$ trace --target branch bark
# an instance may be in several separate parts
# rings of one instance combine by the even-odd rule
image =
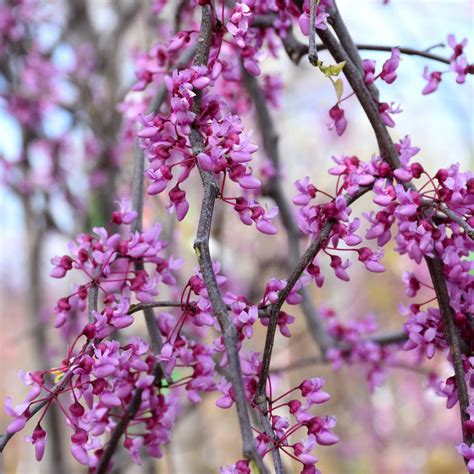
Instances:
[[[215,315],[218,320],[222,330],[228,359],[231,378],[231,383],[233,388],[243,446],[244,456],[255,463],[261,472],[268,473],[267,469],[256,449],[254,442],[250,420],[247,408],[245,392],[242,380],[242,375],[237,345],[238,341],[237,331],[229,317],[226,306],[220,293],[212,265],[209,243],[215,201],[219,194],[219,187],[212,173],[199,168],[202,183],[204,191],[196,237],[194,242],[194,246],[203,278]],[[207,65],[212,38],[212,17],[211,6],[205,5],[202,9],[201,27],[195,59],[195,65]],[[193,126],[190,137],[193,153],[196,156],[204,150],[204,141],[196,126]],[[201,91],[196,91],[193,110],[198,118],[201,108]]]
[[[124,415],[117,424],[112,433],[106,448],[103,452],[96,469],[96,474],[104,474],[107,472],[111,459],[117,448],[120,440],[128,425],[140,408],[142,399],[143,389],[137,387],[131,400],[128,405]]]

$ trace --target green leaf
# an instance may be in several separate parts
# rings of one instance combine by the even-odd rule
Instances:
[[[324,66],[322,62],[319,62],[318,66],[321,72],[328,77],[334,76],[334,77],[339,75],[343,69],[346,63],[347,62],[343,61],[342,62],[335,64],[327,66]]]
[[[341,78],[338,78],[333,84],[334,86],[336,95],[338,100],[340,100],[342,96],[343,92],[343,82]]]

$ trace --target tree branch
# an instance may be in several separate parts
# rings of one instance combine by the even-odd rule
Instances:
[[[325,241],[329,238],[331,230],[337,222],[336,220],[328,220],[321,230],[319,236],[313,239],[310,245],[300,259],[289,277],[285,286],[279,293],[277,301],[268,307],[269,319],[269,323],[267,331],[261,370],[255,399],[260,405],[266,398],[266,383],[268,378],[271,358],[277,326],[278,314],[286,299],[293,288],[296,284],[306,268],[313,260],[320,250]],[[369,191],[370,187],[363,187],[354,196],[345,196],[348,206],[354,202],[367,192]]]
[[[469,397],[466,384],[460,336],[459,331],[455,323],[453,310],[449,304],[450,298],[445,279],[443,261],[439,258],[425,257],[427,264],[435,290],[444,327],[445,337],[448,343],[453,361],[454,370],[459,402],[460,415],[464,442],[470,446],[474,440],[471,432],[466,430],[465,422],[469,420],[469,416],[466,410],[469,406]]]
[[[89,289],[88,296],[88,319],[89,323],[94,323],[95,319],[96,319],[93,313],[97,311],[98,303],[98,288],[97,284],[93,283],[92,283]]]
[[[108,469],[110,461],[118,446],[120,439],[127,428],[128,425],[140,408],[142,399],[143,389],[137,388],[134,393],[132,399],[129,403],[124,414],[115,427],[112,433],[107,445],[102,454],[96,469],[96,474],[105,474]]]
[[[310,63],[314,66],[318,66],[318,57],[316,43],[316,35],[315,31],[316,15],[317,3],[319,3],[319,0],[310,0],[310,21],[309,36],[308,59]]]
[[[467,418],[466,409],[469,403],[461,349],[461,338],[454,321],[454,314],[450,304],[450,299],[444,272],[444,264],[437,254],[434,258],[425,257],[431,276],[444,326],[445,337],[449,345],[452,357],[459,400],[460,415],[463,432],[463,439],[468,444],[472,444],[472,436],[465,430],[464,423]],[[318,35],[327,46],[332,55],[337,62],[346,61],[344,68],[345,75],[363,108],[371,124],[379,145],[380,153],[383,159],[394,169],[400,166],[399,157],[393,142],[369,92],[358,70],[344,49],[337,41],[329,30],[318,30]],[[408,189],[414,189],[413,183],[404,183],[404,187]],[[339,17],[339,23],[343,19]]]
[[[204,190],[198,227],[194,246],[205,285],[214,311],[222,330],[230,369],[231,381],[234,392],[234,399],[236,404],[243,446],[244,457],[254,462],[263,473],[268,473],[267,469],[256,450],[254,442],[250,420],[247,408],[245,392],[242,381],[242,375],[237,345],[238,341],[237,331],[228,314],[227,309],[219,290],[213,268],[209,247],[210,234],[215,201],[219,193],[219,188],[212,173],[199,168],[200,175]],[[195,59],[195,65],[207,65],[212,36],[212,19],[211,6],[205,5],[202,9],[201,27]],[[193,153],[197,155],[204,150],[204,139],[194,125],[190,137]],[[201,108],[201,91],[197,91],[192,109],[198,118]]]

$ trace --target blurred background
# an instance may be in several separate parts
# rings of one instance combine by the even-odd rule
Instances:
[[[2,183],[0,194],[0,271],[1,277],[0,400],[9,395],[18,403],[26,393],[17,372],[50,367],[62,359],[66,341],[53,326],[52,309],[57,298],[68,292],[72,281],[49,279],[50,258],[67,253],[67,244],[76,234],[107,223],[117,197],[128,196],[133,157],[134,122],[122,114],[119,103],[136,100],[140,111],[139,95],[127,93],[135,82],[134,69],[139,57],[172,29],[178,2],[170,2],[158,15],[158,0],[74,0],[0,1],[0,25],[3,35],[0,47],[0,148]],[[318,353],[298,309],[291,308],[296,318],[290,339],[277,337],[274,360],[275,382],[283,392],[309,377],[324,376],[332,400],[321,409],[337,417],[336,432],[341,441],[335,446],[316,450],[322,473],[452,474],[464,472],[463,463],[454,446],[460,441],[457,407],[449,411],[428,383],[432,371],[442,378],[450,375],[449,368],[436,358],[419,368],[410,354],[400,354],[398,367],[388,368],[386,382],[371,392],[365,367],[348,367],[334,373],[329,366],[317,363]],[[281,50],[279,60],[269,57],[262,61],[262,73],[276,75],[284,82],[279,108],[271,110],[280,139],[285,191],[290,198],[295,195],[294,181],[305,176],[330,193],[336,181],[325,172],[333,163],[330,156],[346,153],[367,161],[378,149],[366,117],[355,99],[344,101],[348,127],[342,138],[328,128],[328,111],[336,101],[331,83],[303,59],[297,68]],[[454,75],[446,74],[437,92],[423,97],[423,66],[442,71],[448,67],[422,58],[403,56],[395,84],[380,84],[382,101],[399,103],[404,112],[395,116],[396,127],[390,131],[396,142],[409,133],[413,145],[422,148],[417,160],[430,172],[458,161],[463,169],[473,169],[474,89],[470,76],[464,85],[456,85]],[[356,42],[423,49],[445,42],[448,33],[455,33],[458,40],[468,37],[467,56],[473,61],[473,3],[469,0],[393,0],[386,6],[381,0],[339,1],[340,10]],[[146,460],[144,466],[133,466],[126,455],[119,456],[116,472],[209,473],[240,458],[240,440],[235,412],[215,408],[215,395],[206,395],[200,405],[184,409],[163,460]],[[332,308],[342,322],[374,315],[381,332],[400,329],[405,321],[397,307],[407,301],[401,274],[415,270],[409,260],[387,248],[384,261],[387,271],[380,275],[371,274],[355,263],[350,269],[351,281],[343,284],[328,271],[323,289],[309,288],[317,308]],[[263,294],[265,283],[270,277],[285,278],[286,240],[283,232],[270,238],[240,224],[236,215],[219,205],[211,249],[234,286],[252,300]],[[180,275],[185,282],[197,264],[192,247],[199,209],[200,185],[187,184],[191,209],[185,221],[177,226],[166,210],[167,197],[159,196],[146,201],[145,226],[159,220],[172,241],[169,251],[185,259]],[[50,443],[43,463],[36,463],[31,445],[23,442],[23,432],[14,437],[0,460],[5,473],[51,473],[59,464],[69,472],[85,472],[69,455],[69,430],[62,422],[57,445]],[[362,57],[376,60],[379,68],[390,53],[362,51]],[[262,350],[265,331],[259,327],[251,349]],[[144,321],[138,320],[126,333],[145,335]],[[371,209],[370,200],[361,199],[353,209],[356,214]],[[4,432],[9,418],[0,413],[0,432]],[[246,118],[246,128],[256,128],[251,112]],[[438,47],[433,52],[450,57],[448,48]],[[22,27],[8,29],[12,16]],[[256,167],[263,163],[264,153],[259,150]],[[422,278],[427,271],[422,267],[415,269]],[[331,62],[328,55],[320,53],[324,62]],[[297,467],[288,462],[289,473]],[[259,141],[257,129],[252,140]]]

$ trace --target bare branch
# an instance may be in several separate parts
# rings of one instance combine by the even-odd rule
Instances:
[[[88,298],[88,317],[89,323],[93,323],[96,319],[93,313],[97,311],[98,299],[98,286],[94,283],[92,283],[89,289]]]

